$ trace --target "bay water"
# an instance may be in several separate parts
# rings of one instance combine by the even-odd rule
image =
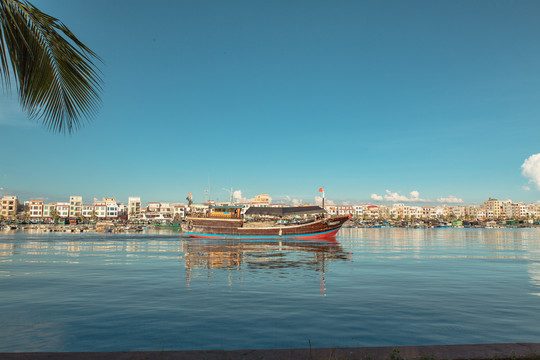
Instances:
[[[39,351],[108,351],[222,349],[303,348],[487,343],[510,342],[540,342],[540,229],[342,229],[335,239],[316,241],[259,241],[191,239],[172,231],[155,231],[138,234],[54,233],[0,232],[0,352]]]

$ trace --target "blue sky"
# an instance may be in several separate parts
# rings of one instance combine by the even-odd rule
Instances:
[[[451,195],[467,204],[477,204],[490,197],[536,203],[540,198],[540,161],[534,162],[525,177],[521,166],[527,158],[540,152],[540,2],[536,1],[210,1],[102,1],[40,0],[33,3],[43,11],[59,18],[103,59],[103,105],[97,117],[72,136],[53,134],[29,120],[19,109],[15,94],[0,96],[0,130],[4,152],[0,160],[0,194],[17,194],[23,199],[40,197],[59,202],[72,195],[82,195],[86,203],[95,197],[114,196],[122,203],[130,196],[140,196],[143,201],[183,201],[189,191],[196,201],[205,201],[205,189],[210,188],[212,198],[225,201],[230,195],[224,188],[235,188],[246,198],[267,192],[275,202],[294,199],[313,203],[318,189],[324,186],[327,198],[337,203],[386,203],[402,197],[405,201],[438,204]]]

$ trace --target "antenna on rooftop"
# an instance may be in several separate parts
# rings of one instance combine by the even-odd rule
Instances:
[[[208,189],[204,192],[206,192],[207,201],[208,203],[211,199],[210,182],[210,176],[208,176]]]

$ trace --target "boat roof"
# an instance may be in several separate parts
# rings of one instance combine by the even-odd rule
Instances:
[[[246,215],[256,215],[279,216],[297,215],[312,214],[322,214],[325,212],[321,207],[317,206],[308,206],[286,207],[255,207],[251,206],[246,212]]]
[[[243,208],[242,206],[238,206],[222,205],[224,206],[218,205],[212,205],[211,208],[215,208],[230,209],[241,209]]]

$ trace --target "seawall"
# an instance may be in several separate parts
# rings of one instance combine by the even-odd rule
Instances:
[[[481,360],[494,359],[498,360],[523,358],[540,359],[540,343],[503,343],[499,344],[444,345],[424,346],[372,347],[349,348],[301,349],[238,350],[225,351],[221,350],[163,351],[105,352],[47,352],[25,353],[0,353],[0,360],[21,360],[25,359],[48,360],[61,360],[66,359],[89,360],[97,359],[106,360],[152,360],[156,359],[165,360],[179,359],[186,360],[222,360],[229,359],[262,360],[300,359],[313,360],[351,359],[374,360],[410,360],[414,359],[425,360],[447,360],[470,359]]]

